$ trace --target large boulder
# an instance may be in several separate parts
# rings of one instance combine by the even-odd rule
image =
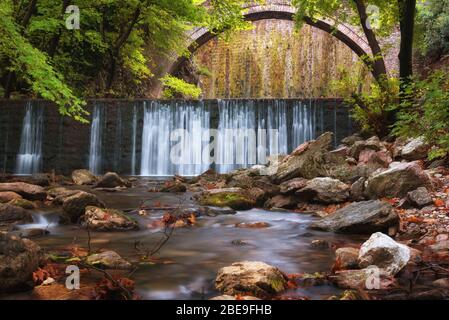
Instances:
[[[99,231],[123,231],[134,230],[138,229],[138,225],[136,221],[127,216],[126,214],[121,211],[113,209],[104,209],[92,206],[88,206],[85,210],[85,214],[83,224],[92,229]]]
[[[22,182],[12,182],[10,183],[0,183],[0,192],[7,191],[14,192],[20,195],[24,198],[30,200],[46,200],[47,194],[43,187]]]
[[[21,223],[32,222],[32,218],[29,212],[24,209],[20,207],[9,204],[0,204],[0,224],[3,223]]]
[[[401,157],[407,160],[412,161],[418,160],[422,159],[427,158],[430,147],[425,141],[423,137],[419,137],[411,140],[402,148],[401,153]]]
[[[344,183],[339,180],[330,178],[316,178],[307,182],[305,187],[297,191],[296,194],[302,199],[308,201],[312,201],[325,204],[340,203],[347,201],[349,197],[350,186]]]
[[[376,266],[384,270],[391,275],[395,275],[405,267],[409,261],[411,256],[411,249],[405,245],[397,243],[393,239],[382,233],[378,232],[372,235],[361,247],[359,253],[359,267],[364,268],[371,266]]]
[[[124,270],[131,269],[132,265],[127,261],[120,256],[119,254],[114,251],[107,251],[91,255],[86,258],[86,262],[91,265],[101,269],[107,269]]]
[[[374,199],[385,197],[405,197],[407,193],[421,187],[431,186],[432,184],[430,178],[426,172],[416,163],[410,162],[412,163],[393,163],[388,170],[374,174],[370,177],[366,183],[366,192],[369,198]]]
[[[89,206],[101,207],[103,208],[106,206],[93,194],[82,191],[76,193],[67,197],[63,200],[62,207],[64,211],[71,221],[75,223],[78,222],[79,218],[85,213],[85,208]]]
[[[267,298],[281,292],[287,288],[287,277],[277,268],[262,262],[243,261],[241,262],[234,263],[230,266],[219,269],[215,282],[216,289],[227,295],[236,295],[247,294],[249,293],[260,298]]]
[[[124,179],[123,179],[116,173],[112,172],[108,172],[102,177],[99,180],[95,186],[95,188],[108,188],[125,187],[129,187],[131,186],[129,182]]]
[[[202,193],[199,200],[200,204],[205,206],[224,207],[229,207],[235,210],[248,210],[253,208],[256,206],[256,202],[248,195],[246,191],[240,188],[224,188],[222,189],[214,189],[208,190]]]
[[[389,204],[385,202],[377,200],[370,200],[372,201],[357,202],[339,210],[332,214],[311,225],[311,228],[320,230],[331,231],[339,233],[368,234],[379,231],[388,232],[389,228],[398,226],[399,222],[399,218],[393,207]]]
[[[326,175],[323,169],[323,165],[325,162],[324,154],[329,151],[330,148],[333,141],[333,133],[327,132],[322,135],[315,140],[306,142],[299,146],[295,151],[280,162],[276,173],[271,176],[272,181],[278,184],[291,179],[299,177],[310,179],[320,176]]]
[[[95,183],[97,179],[95,175],[93,173],[86,169],[80,169],[72,172],[71,177],[74,183],[78,185],[88,185],[93,184]]]
[[[27,239],[23,239],[3,233],[0,233],[0,293],[11,292],[15,292],[28,290],[33,287],[32,273],[37,270],[43,257],[43,253],[40,247],[33,242]]]
[[[24,199],[20,195],[14,192],[8,191],[4,191],[6,192],[0,192],[0,203],[7,203],[14,200],[19,199]]]

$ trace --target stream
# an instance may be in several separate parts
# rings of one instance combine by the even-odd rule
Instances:
[[[334,261],[334,254],[332,248],[312,247],[311,242],[317,239],[326,241],[332,245],[340,246],[363,241],[360,237],[341,235],[311,230],[307,227],[318,218],[311,215],[291,212],[275,212],[258,209],[254,209],[232,215],[221,215],[214,217],[198,217],[194,226],[188,226],[176,229],[169,240],[158,253],[156,257],[167,263],[149,264],[139,267],[132,277],[135,282],[137,293],[144,299],[207,299],[221,294],[214,289],[214,280],[219,269],[239,261],[261,261],[277,267],[287,274],[325,272],[330,270]],[[130,215],[139,221],[140,230],[124,232],[91,232],[92,250],[107,249],[117,251],[124,259],[135,260],[136,256],[134,245],[136,241],[152,248],[162,236],[161,229],[147,227],[162,217],[163,211],[151,211],[145,218],[134,214]],[[125,210],[138,207],[143,200],[151,199],[150,203],[158,201],[164,205],[173,205],[181,201],[185,205],[192,203],[188,192],[182,199],[173,194],[149,193],[145,181],[140,186],[113,193],[91,190],[87,187],[75,187],[95,193],[108,207]],[[87,232],[74,225],[59,225],[52,219],[54,212],[40,213],[44,215],[35,219],[39,225],[29,225],[25,227],[44,227],[47,223],[50,234],[33,240],[47,250],[57,249],[69,245],[76,239],[76,243],[85,246],[87,242]],[[311,299],[325,299],[341,291],[333,286],[318,286],[316,287],[304,287],[293,290],[286,295],[307,297]],[[269,228],[237,228],[236,223],[253,223],[264,222],[269,224]]]

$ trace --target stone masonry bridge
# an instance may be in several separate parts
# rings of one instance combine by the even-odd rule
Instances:
[[[370,48],[367,42],[358,29],[353,26],[342,24],[337,25],[333,19],[329,17],[322,20],[315,20],[308,17],[304,17],[304,22],[309,25],[324,31],[330,34],[345,44],[360,57],[371,54]],[[256,21],[268,19],[293,20],[296,12],[296,8],[292,6],[290,0],[265,0],[264,4],[249,2],[245,7],[244,17],[248,21]],[[218,35],[205,28],[196,28],[189,32],[188,49],[192,54],[203,45]],[[176,73],[189,59],[186,57],[178,57],[168,70],[172,74]]]

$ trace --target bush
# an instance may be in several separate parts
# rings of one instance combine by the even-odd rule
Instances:
[[[403,101],[399,107],[397,115],[397,121],[394,127],[393,133],[398,136],[411,137],[423,136],[427,142],[435,146],[429,155],[430,159],[448,156],[449,150],[449,70],[439,70],[430,75],[426,80],[419,80],[415,79],[406,88]]]

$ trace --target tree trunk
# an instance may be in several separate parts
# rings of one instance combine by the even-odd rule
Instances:
[[[377,81],[381,83],[382,77],[386,77],[387,73],[385,62],[382,54],[382,50],[374,32],[367,26],[368,16],[366,10],[366,6],[364,0],[354,0],[356,5],[361,24],[365,35],[372,52],[374,61],[373,62],[373,72],[375,75]]]
[[[414,28],[415,22],[416,0],[398,0],[399,7],[400,13],[400,22],[401,40],[399,57],[400,67],[400,77],[403,82],[406,83],[410,80],[410,78],[413,74],[413,64],[412,66],[413,52]]]

